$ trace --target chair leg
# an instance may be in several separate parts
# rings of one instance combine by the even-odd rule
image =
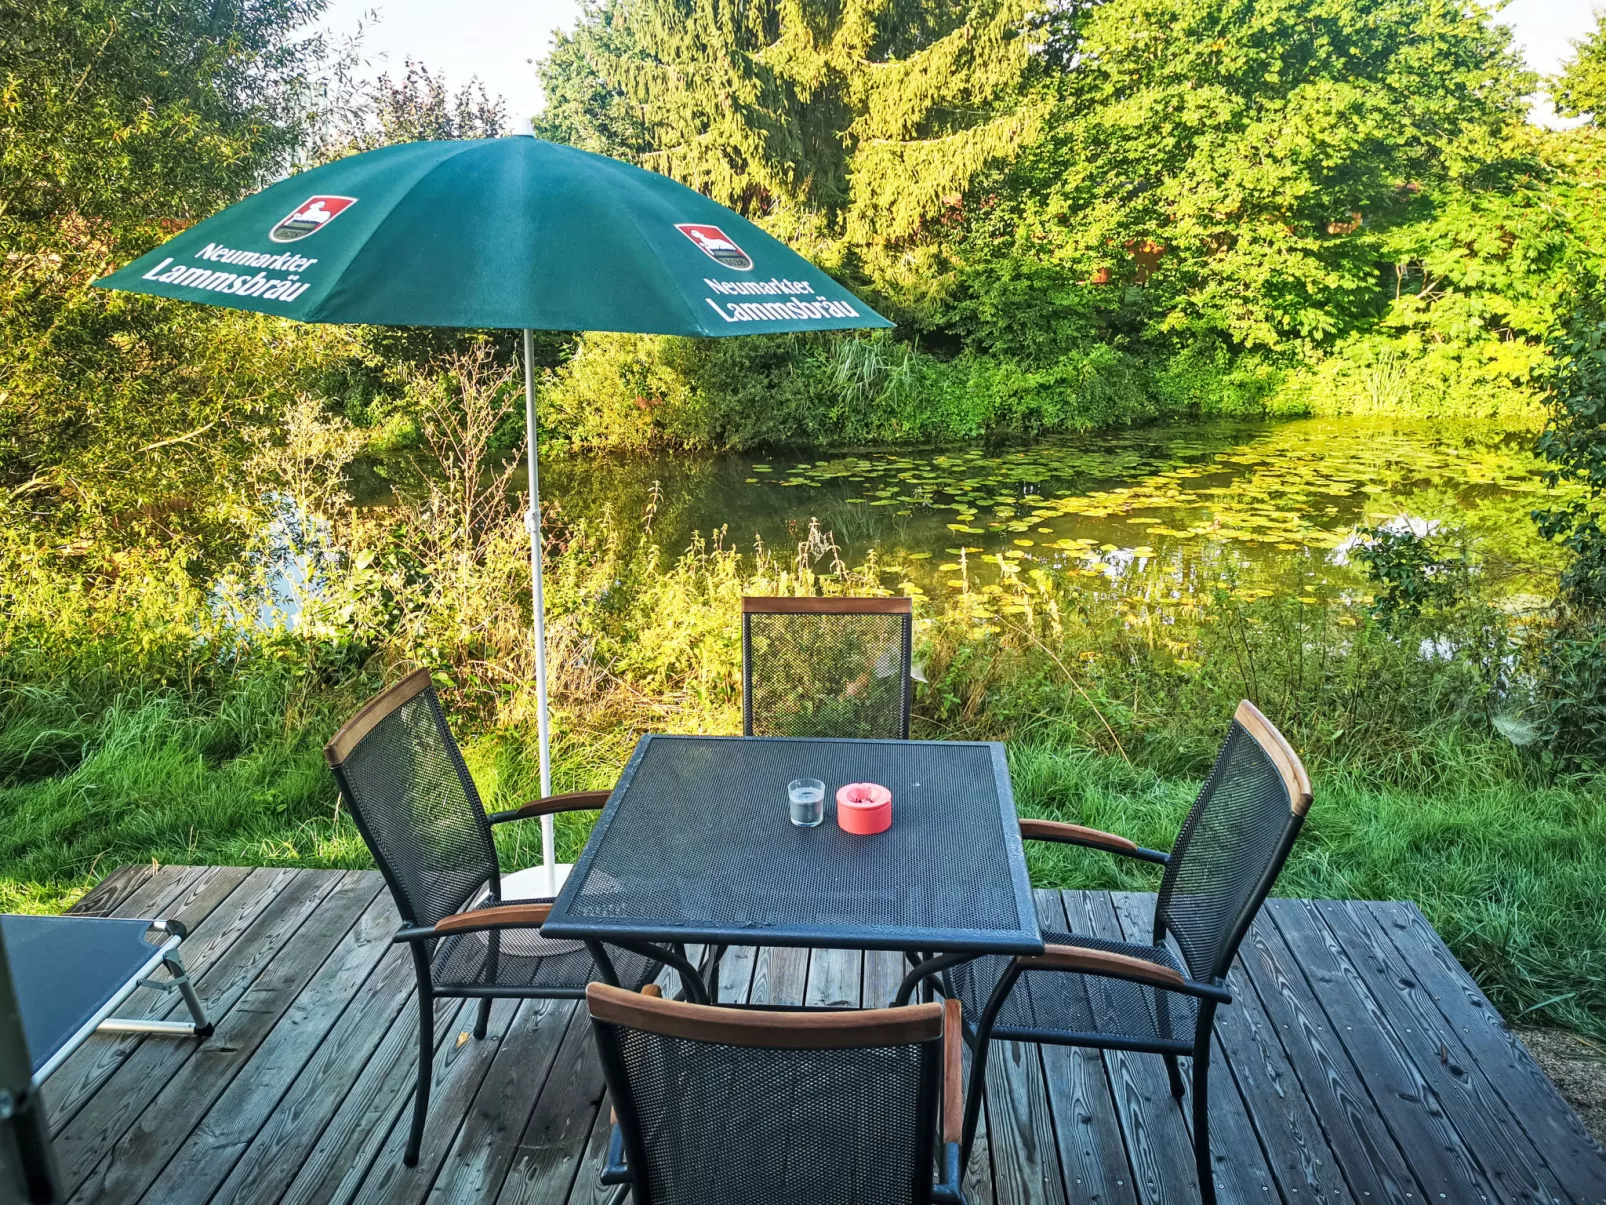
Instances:
[[[478,1007],[477,1017],[473,1035],[476,1040],[483,1040],[487,1034],[490,1015],[493,1001],[489,997],[480,999]]]
[[[1200,1201],[1205,1205],[1216,1205],[1216,1176],[1209,1160],[1209,1031],[1205,1030],[1205,1041],[1195,1048],[1193,1056],[1193,1165],[1200,1181]]]
[[[1164,1054],[1171,1091],[1174,1097],[1179,1099],[1185,1095],[1185,1085],[1181,1075],[1177,1055],[1169,1053]]]
[[[972,1059],[970,1077],[965,1103],[960,1152],[960,1169],[967,1167],[979,1122],[979,1116],[985,1093],[985,1071],[991,1040],[983,1037],[972,1044]]]
[[[410,1134],[403,1161],[408,1168],[417,1166],[427,1112],[431,1082],[434,1046],[433,1041],[433,995],[426,990],[419,992],[419,1058],[413,1115]]]

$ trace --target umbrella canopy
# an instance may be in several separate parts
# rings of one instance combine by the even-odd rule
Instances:
[[[532,332],[536,329],[716,336],[892,326],[803,258],[738,215],[674,181],[609,158],[521,135],[504,139],[397,143],[293,175],[212,216],[97,283],[101,287],[272,314],[307,322],[524,330],[529,510],[541,788],[550,795],[551,782]],[[552,816],[542,818],[544,894],[558,888]]]
[[[521,135],[508,138],[395,144],[334,162],[288,178],[208,218],[98,283],[104,287],[268,313],[307,322],[482,328],[607,331],[709,336],[891,326],[888,322],[799,255],[740,216],[671,179],[609,158]]]

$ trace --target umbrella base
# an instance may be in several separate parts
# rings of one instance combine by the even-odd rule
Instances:
[[[501,896],[504,900],[521,899],[542,899],[554,897],[562,888],[572,868],[572,864],[557,864],[553,869],[555,882],[549,883],[545,866],[539,865],[501,875]]]

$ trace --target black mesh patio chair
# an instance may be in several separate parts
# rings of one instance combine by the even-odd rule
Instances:
[[[433,1056],[434,999],[471,998],[480,1000],[474,1036],[484,1038],[493,999],[581,998],[598,972],[584,943],[543,939],[539,927],[550,911],[551,899],[504,900],[491,826],[565,811],[602,809],[610,792],[596,791],[549,796],[515,809],[487,814],[450,731],[426,670],[417,671],[370,700],[330,741],[324,751],[342,795],[395,900],[403,924],[392,940],[410,946],[417,978],[419,1005],[419,1063],[412,1129],[403,1162],[416,1166],[428,1104]],[[660,964],[626,950],[609,951],[619,980],[638,987],[656,977]]]
[[[891,739],[909,738],[912,617],[909,598],[751,598],[743,598],[743,735]]]
[[[628,1186],[634,1205],[882,1205],[963,1205],[959,1135],[963,1102],[961,1012],[958,1001],[893,1009],[792,1011],[724,1008],[677,1002],[593,983],[586,997],[615,1117],[602,1183]]]
[[[976,1021],[966,1034],[975,1052],[963,1132],[963,1156],[968,1158],[980,1111],[989,1041],[998,1039],[1158,1053],[1164,1056],[1173,1093],[1180,1098],[1185,1090],[1177,1056],[1192,1057],[1195,1164],[1203,1202],[1214,1203],[1207,1110],[1209,1057],[1216,1009],[1231,1002],[1225,979],[1237,949],[1282,868],[1311,803],[1310,779],[1289,744],[1250,702],[1239,704],[1226,741],[1169,854],[1143,848],[1124,838],[1077,825],[1041,820],[1021,820],[1022,837],[1072,844],[1159,864],[1166,867],[1156,901],[1151,944],[1045,931],[1043,956],[984,957],[949,969],[944,986]]]

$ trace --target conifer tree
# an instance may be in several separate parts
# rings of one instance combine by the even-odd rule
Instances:
[[[787,208],[821,216],[831,230],[863,249],[916,239],[983,167],[1006,158],[1032,134],[1041,112],[1032,87],[1036,65],[1023,32],[1023,0],[850,0],[841,4],[818,0],[604,0],[558,41],[540,69],[549,104],[537,128],[542,135],[630,159],[678,179],[749,215],[763,217]]]

